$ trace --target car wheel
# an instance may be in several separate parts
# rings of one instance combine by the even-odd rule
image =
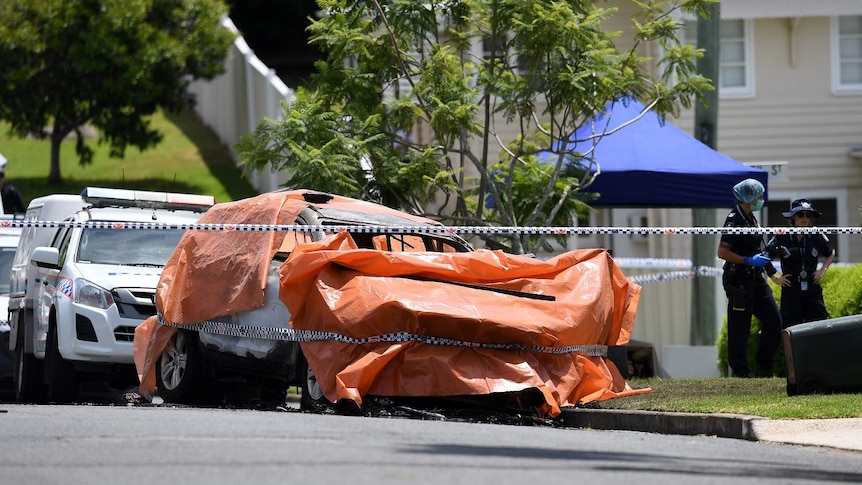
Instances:
[[[77,373],[74,368],[73,363],[63,358],[59,351],[58,338],[56,325],[52,325],[49,330],[45,362],[45,377],[48,393],[48,401],[54,403],[60,404],[73,402],[77,396],[78,390],[78,378]]]
[[[333,403],[330,402],[323,393],[319,383],[314,373],[303,356],[299,357],[299,371],[298,375],[301,381],[300,409],[306,411],[319,412],[328,410],[333,408]]]
[[[46,390],[42,381],[43,375],[43,370],[42,361],[36,359],[34,355],[25,352],[25,332],[23,327],[19,324],[16,341],[16,349],[14,353],[13,376],[15,395],[16,402],[27,403],[44,403],[46,398]]]
[[[167,344],[156,363],[156,384],[160,396],[167,402],[193,404],[206,402],[206,377],[200,357],[200,351],[195,332],[177,331]]]

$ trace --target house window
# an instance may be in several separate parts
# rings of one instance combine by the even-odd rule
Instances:
[[[487,36],[482,39],[482,56],[484,60],[489,61],[493,59],[497,60],[497,65],[495,69],[509,69],[513,53],[509,51],[508,39],[505,35],[503,38],[494,38]],[[528,58],[515,52],[514,54],[516,62],[514,69],[515,74],[522,75],[527,74]]]
[[[832,69],[832,78],[833,92],[857,94],[862,93],[862,16],[843,16],[831,18]]]
[[[752,97],[755,93],[754,85],[753,20],[738,19],[720,20],[719,92],[720,98],[744,97]],[[682,41],[691,45],[697,45],[697,20],[684,20],[685,28]]]

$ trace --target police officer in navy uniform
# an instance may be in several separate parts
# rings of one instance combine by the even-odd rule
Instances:
[[[783,234],[775,237],[770,245],[783,246],[788,250],[781,259],[782,275],[780,283],[782,287],[781,302],[781,314],[784,328],[800,323],[827,319],[829,316],[823,298],[821,280],[837,254],[826,234]],[[822,215],[809,199],[792,200],[790,211],[782,213],[793,227],[810,227],[813,219]],[[825,258],[822,266],[818,269],[819,258]]]
[[[5,165],[0,165],[0,198],[2,198],[3,212],[5,214],[23,214],[26,210],[22,197],[18,189],[7,181],[5,175]]]
[[[772,377],[774,364],[782,326],[781,317],[772,292],[764,277],[764,272],[777,283],[779,279],[769,257],[763,253],[765,247],[763,234],[737,234],[723,233],[720,239],[717,256],[725,262],[722,282],[728,298],[727,316],[728,356],[731,375],[735,377],[750,377],[746,348],[750,332],[752,315],[757,317],[761,324],[756,361],[755,377]],[[756,179],[746,179],[735,185],[732,190],[737,203],[727,217],[723,227],[760,227],[754,213],[762,208],[764,201],[765,187]]]

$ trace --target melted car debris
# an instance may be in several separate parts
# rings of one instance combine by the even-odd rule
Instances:
[[[559,420],[542,417],[528,410],[520,411],[493,408],[482,406],[473,406],[459,405],[455,402],[446,403],[444,399],[430,400],[423,405],[418,399],[414,403],[406,404],[399,399],[393,399],[382,397],[368,397],[363,415],[369,417],[385,417],[460,422],[533,426],[554,426],[559,424]]]
[[[461,396],[449,398],[366,396],[361,410],[351,401],[343,401],[315,414],[347,415],[380,418],[393,418],[525,426],[566,427],[560,419],[540,416],[530,407],[518,409],[512,406],[528,406],[536,398],[534,388],[516,393],[505,393],[475,396]],[[225,397],[206,406],[196,407],[227,409],[249,409],[267,412],[308,413],[312,411],[300,411],[297,405],[300,396],[290,393],[285,403],[264,402],[248,395],[256,391],[237,387]],[[92,394],[88,397],[92,404],[122,405],[139,407],[174,407],[189,408],[194,406],[164,402],[160,397],[154,396],[149,399],[141,395],[136,388],[110,389],[107,395]],[[591,403],[584,408],[596,408],[595,403]]]

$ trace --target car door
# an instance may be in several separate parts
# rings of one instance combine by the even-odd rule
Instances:
[[[57,268],[38,268],[40,284],[37,288],[37,293],[34,297],[34,315],[36,340],[35,344],[37,349],[44,351],[46,343],[49,324],[50,312],[58,291],[70,298],[72,297],[73,282],[67,278],[61,278],[60,275],[68,249],[71,235],[75,229],[69,227],[59,228],[52,241],[51,246],[59,249],[59,263]]]

